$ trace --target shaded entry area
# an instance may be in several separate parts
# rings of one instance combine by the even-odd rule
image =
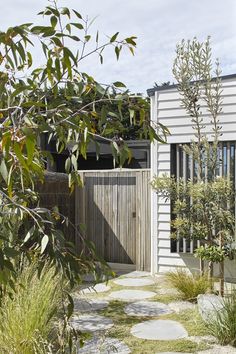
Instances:
[[[84,187],[76,189],[75,200],[75,219],[77,225],[84,225],[84,234],[86,238],[94,243],[98,254],[108,262],[128,264],[135,264],[137,270],[150,270],[151,251],[150,247],[150,187],[149,182],[150,174],[149,170],[112,170],[108,171],[85,171],[80,174],[84,182]]]

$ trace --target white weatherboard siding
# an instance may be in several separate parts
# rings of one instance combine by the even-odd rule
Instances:
[[[167,139],[167,144],[162,144],[158,143],[152,144],[151,151],[151,166],[152,176],[160,176],[164,173],[170,174],[170,144],[183,143],[190,143],[194,138],[194,132],[192,126],[191,119],[181,105],[181,99],[176,87],[172,88],[157,89],[151,97],[151,119],[155,122],[159,122],[168,127],[171,134]],[[157,196],[153,191],[152,198],[152,272],[164,272],[179,266],[194,268],[198,268],[198,261],[192,255],[186,254],[170,253],[170,203],[165,201]],[[220,123],[222,126],[222,141],[236,141],[236,74],[235,77],[225,78],[222,79],[223,88],[222,99],[223,97],[222,112],[220,119]],[[205,125],[206,125],[205,132],[210,134],[210,124],[209,114],[203,105],[202,113]],[[236,269],[235,262],[227,262],[226,267],[226,272],[232,277],[234,273],[233,268]]]

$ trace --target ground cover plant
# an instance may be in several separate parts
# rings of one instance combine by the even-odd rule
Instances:
[[[61,285],[62,279],[59,275],[55,275],[55,269],[47,264],[43,269],[39,278],[37,272],[37,264],[32,264],[29,266],[25,265],[24,269],[19,275],[15,284],[15,290],[11,298],[7,293],[3,296],[0,311],[0,346],[2,354],[14,353],[19,354],[47,353],[51,351],[52,347],[49,341],[50,336],[53,337],[54,320],[58,320],[57,313],[61,306],[62,296]]]
[[[212,316],[207,323],[210,333],[217,338],[222,345],[226,345],[229,344],[236,347],[236,291],[234,290],[231,294],[226,296],[223,300],[223,308],[220,310],[214,312],[214,316]]]
[[[209,291],[211,284],[207,276],[208,275],[196,274],[197,273],[192,274],[183,269],[177,269],[177,270],[166,273],[166,277],[172,287],[173,286],[179,292],[181,299],[190,301],[195,302],[197,301],[197,297],[198,295],[207,293]]]

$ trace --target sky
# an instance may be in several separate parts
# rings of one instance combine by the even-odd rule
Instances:
[[[175,55],[176,44],[183,39],[191,39],[196,36],[201,41],[205,40],[207,36],[211,36],[213,58],[219,58],[223,75],[236,74],[236,0],[98,0],[58,0],[59,5],[75,9],[85,17],[96,18],[91,31],[95,34],[97,29],[105,38],[119,31],[121,37],[132,36],[137,36],[137,47],[134,58],[127,50],[117,63],[114,53],[109,50],[104,53],[104,62],[102,66],[96,56],[90,57],[81,64],[81,70],[86,72],[95,77],[97,81],[108,84],[115,81],[123,81],[133,93],[139,92],[146,93],[147,89],[153,87],[155,81],[159,84],[168,81],[173,82],[172,66]],[[20,23],[42,21],[36,14],[48,4],[48,0],[1,0],[0,25],[0,30]],[[35,48],[35,54],[40,62],[40,56]]]

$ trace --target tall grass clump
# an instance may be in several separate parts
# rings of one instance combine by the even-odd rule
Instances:
[[[207,293],[210,287],[210,283],[206,275],[192,274],[186,272],[185,270],[181,269],[177,269],[177,270],[169,272],[165,275],[170,285],[175,288],[178,292],[182,300],[187,300],[192,302],[196,302],[197,297],[199,294],[203,294]]]
[[[60,277],[55,275],[54,269],[48,266],[45,266],[39,278],[37,271],[37,265],[30,265],[19,275],[12,298],[7,293],[3,299],[0,310],[0,349],[1,354],[32,354],[36,353],[43,354],[50,352],[50,345],[48,340],[53,329],[53,321],[55,321],[55,315],[59,308],[61,294],[60,287]]]
[[[226,297],[222,300],[223,306],[221,310],[215,310],[214,316],[211,316],[211,318],[208,322],[208,326],[211,333],[214,336],[219,340],[220,344],[225,345],[229,344],[236,347],[236,291],[234,290],[232,294]]]

